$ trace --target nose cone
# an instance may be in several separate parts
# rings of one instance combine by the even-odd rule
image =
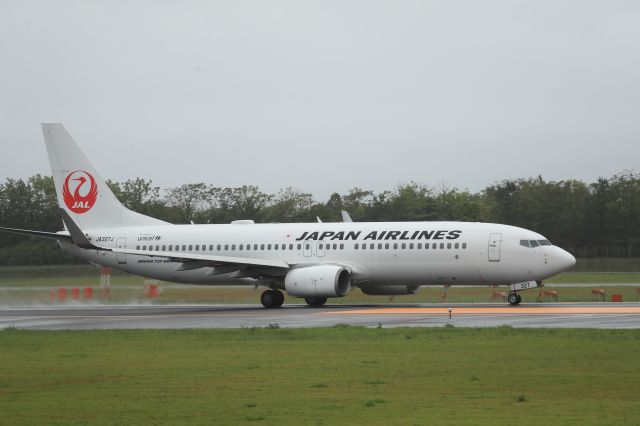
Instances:
[[[553,265],[556,273],[559,273],[568,270],[576,264],[576,260],[574,256],[568,252],[558,247],[555,247],[553,258]]]

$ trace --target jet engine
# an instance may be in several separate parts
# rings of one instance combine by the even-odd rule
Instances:
[[[339,297],[347,295],[351,289],[351,274],[346,268],[336,265],[317,265],[290,270],[285,277],[284,281],[285,285],[285,289],[289,295],[296,297]]]
[[[388,296],[401,295],[406,295],[415,294],[418,290],[420,286],[418,285],[376,285],[374,286],[362,286],[361,289],[364,294],[369,295],[384,295]]]

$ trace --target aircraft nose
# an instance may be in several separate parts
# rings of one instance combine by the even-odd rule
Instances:
[[[572,267],[576,264],[576,260],[574,256],[570,253],[558,247],[556,247],[553,260],[553,264],[554,268],[558,273],[566,270]]]

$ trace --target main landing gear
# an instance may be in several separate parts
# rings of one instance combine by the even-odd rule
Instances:
[[[328,298],[320,297],[307,297],[306,299],[305,297],[305,302],[311,307],[319,307],[323,306],[326,302]]]
[[[521,297],[518,293],[514,292],[512,292],[507,296],[507,300],[509,304],[514,305],[518,305],[521,301]]]
[[[267,290],[262,293],[261,298],[261,302],[265,308],[279,308],[283,304],[284,300],[284,294],[277,290]]]

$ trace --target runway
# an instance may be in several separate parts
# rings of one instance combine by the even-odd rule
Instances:
[[[279,309],[265,309],[258,305],[164,305],[76,306],[34,308],[0,308],[0,329],[12,327],[17,328],[58,330],[125,329],[238,328],[265,327],[328,327],[340,324],[370,327],[440,327],[449,325],[461,327],[492,327],[506,325],[514,327],[549,328],[640,328],[640,303],[552,303],[546,304],[523,304],[515,307],[502,304],[451,304],[371,305],[354,306],[342,305],[331,305],[320,308],[311,308],[301,305],[286,305]]]

